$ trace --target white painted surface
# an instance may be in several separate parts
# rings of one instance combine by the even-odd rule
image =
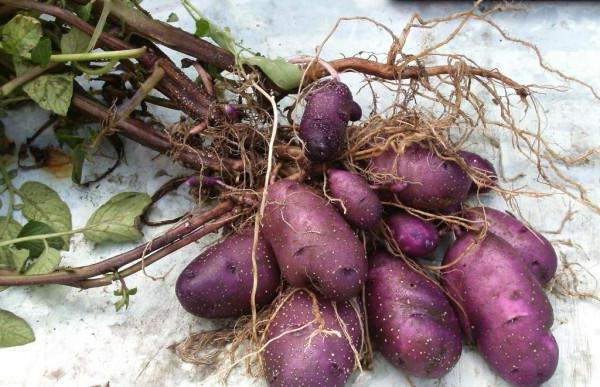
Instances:
[[[38,339],[32,345],[0,350],[0,386],[84,386],[99,385],[124,386],[145,385],[158,386],[215,385],[219,381],[213,372],[183,363],[167,349],[168,345],[185,337],[189,332],[214,327],[213,323],[186,315],[177,302],[173,288],[178,272],[202,249],[196,244],[148,268],[150,275],[165,277],[155,281],[140,274],[129,279],[128,285],[140,289],[128,310],[116,313],[112,305],[112,289],[98,289],[82,292],[60,286],[10,289],[0,294],[0,307],[14,311],[29,320]],[[230,26],[235,36],[243,39],[245,45],[271,56],[309,54],[331,28],[339,16],[369,15],[399,32],[412,12],[418,11],[428,17],[442,15],[464,9],[468,3],[414,4],[379,0],[329,1],[214,0],[196,2],[215,23]],[[600,88],[598,69],[600,57],[600,4],[530,3],[527,13],[500,15],[494,19],[515,36],[535,42],[551,64]],[[552,296],[556,319],[553,331],[557,338],[561,353],[558,370],[547,386],[597,386],[600,382],[600,354],[594,347],[600,343],[600,305],[585,301],[559,300]],[[74,227],[81,226],[98,205],[115,193],[130,189],[151,193],[169,177],[154,178],[161,168],[176,176],[179,169],[163,157],[149,161],[153,153],[128,142],[128,162],[106,180],[88,189],[75,188],[68,180],[58,180],[44,172],[22,172],[17,181],[40,179],[54,187],[72,208]],[[544,133],[568,153],[600,145],[600,103],[579,87],[566,93],[550,92],[539,97],[546,115]],[[522,83],[563,84],[557,78],[541,71],[534,56],[521,48],[503,41],[499,35],[482,23],[473,23],[444,52],[463,52],[484,67],[497,68]],[[387,36],[366,23],[351,22],[344,25],[327,45],[323,57],[327,59],[363,51],[386,52],[389,42]],[[576,206],[579,212],[574,221],[567,225],[560,239],[573,239],[586,251],[564,250],[569,259],[581,263],[599,278],[597,242],[600,236],[600,217]],[[503,382],[494,376],[475,352],[466,349],[457,367],[440,381],[413,380],[417,386],[503,386]],[[554,229],[560,222],[568,202],[563,196],[520,200],[524,216],[540,229]],[[80,237],[74,237],[70,252],[64,254],[64,265],[82,265],[124,250],[126,246],[95,248]],[[404,386],[407,380],[378,356],[374,371],[355,376],[349,384],[357,386]],[[44,116],[28,107],[4,120],[11,136],[22,139],[44,120]],[[597,159],[569,172],[591,189],[591,198],[600,203],[600,163]],[[177,11],[181,20],[178,25],[191,30],[191,21],[174,1],[145,0],[144,5],[159,19],[165,20],[170,12]],[[516,157],[504,157],[507,176],[524,170],[529,175],[514,184],[537,188],[534,171]],[[156,217],[168,217],[187,209],[191,204],[183,193],[169,199],[169,206],[155,212]],[[229,379],[231,386],[264,385],[263,381],[249,378],[238,372]],[[415,48],[434,37],[439,39],[447,29],[442,28],[431,37],[427,31],[416,34],[410,46]],[[155,229],[144,229],[147,239],[159,232]],[[369,100],[364,93],[359,98],[365,107]],[[496,206],[504,205],[499,199],[487,199]],[[344,76],[345,81],[357,81],[353,76]]]

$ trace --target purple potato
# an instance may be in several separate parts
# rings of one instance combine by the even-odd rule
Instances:
[[[481,174],[480,180],[486,181],[486,183],[482,185],[478,185],[474,180],[470,189],[469,193],[485,193],[491,191],[491,188],[496,185],[498,178],[496,171],[492,163],[478,154],[466,151],[460,151],[459,154],[462,157],[469,167],[475,170]]]
[[[269,343],[262,354],[269,386],[343,387],[355,367],[355,357],[353,348],[359,352],[362,345],[362,328],[360,312],[347,301],[335,303],[321,298],[313,299],[305,290],[297,290],[281,307],[267,328],[266,339]],[[308,324],[316,318],[315,310],[319,310],[318,317],[323,323],[321,327],[317,321]],[[319,328],[330,331],[328,334],[316,333]],[[294,330],[306,325],[307,326],[300,330],[286,334],[283,333]],[[343,321],[344,327],[339,320]]]
[[[519,257],[525,261],[542,286],[548,283],[554,276],[557,269],[558,261],[558,257],[552,245],[545,237],[531,229],[510,214],[487,207],[477,207],[466,210],[464,213],[465,218],[475,221],[482,221],[487,220],[487,231],[492,233],[500,237],[509,243],[516,251]]]
[[[362,115],[362,109],[360,105],[357,102],[353,101],[352,103],[350,115],[350,121],[357,121],[361,119]]]
[[[178,278],[176,285],[176,294],[179,301],[186,311],[195,315],[206,318],[217,318],[238,317],[251,312],[251,294],[253,283],[252,262],[251,258],[253,242],[253,230],[247,229],[238,234],[230,236],[207,249],[190,263],[186,267]],[[258,285],[255,299],[257,307],[262,307],[270,303],[276,297],[281,280],[280,272],[271,250],[261,236],[258,241],[256,257],[258,278]]]
[[[429,378],[440,378],[451,370],[460,358],[462,348],[460,327],[455,313],[440,287],[427,278],[410,267],[407,263],[384,252],[379,252],[370,258],[370,266],[366,289],[366,304],[370,330],[377,347],[389,362],[413,376]]]
[[[447,292],[457,302],[457,311],[466,335],[476,343],[479,351],[490,366],[496,373],[511,384],[519,386],[538,386],[549,379],[555,371],[558,361],[558,346],[550,330],[553,323],[553,310],[541,286],[524,261],[508,243],[499,237],[489,233],[479,241],[476,234],[469,232],[460,236],[448,250],[442,264],[446,267],[442,272],[442,282]]]
[[[386,223],[390,229],[393,237],[401,251],[410,257],[417,258],[423,258],[428,256],[434,252],[439,243],[438,231],[434,225],[410,214],[398,212],[386,219]]]
[[[330,161],[340,156],[344,150],[346,138],[346,128],[351,115],[353,101],[351,91],[344,83],[334,80],[330,80],[319,83],[306,97],[307,103],[300,124],[299,135],[306,145],[306,155],[310,160],[318,162]]]
[[[262,233],[274,252],[284,277],[290,285],[297,287],[312,287],[326,298],[337,300],[347,300],[357,295],[360,291],[367,274],[367,263],[365,250],[363,244],[338,211],[316,192],[308,187],[293,181],[283,180],[271,184],[268,189],[267,201],[262,222]]]
[[[412,144],[405,149],[404,153],[398,155],[391,149],[372,159],[370,165],[370,172],[389,177],[384,183],[388,189],[392,190],[400,201],[414,208],[430,210],[437,210],[446,208],[461,202],[466,198],[472,182],[466,173],[455,162],[441,159],[433,152],[423,147],[419,144]]]
[[[359,228],[368,230],[373,229],[378,225],[383,211],[383,207],[376,193],[370,187],[366,180],[361,176],[357,174],[342,170],[334,169],[328,169],[327,173],[330,192],[332,197],[341,201],[343,205],[338,206],[343,210],[345,208],[344,216],[349,223],[354,226]]]

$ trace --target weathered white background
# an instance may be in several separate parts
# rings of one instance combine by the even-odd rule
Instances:
[[[84,292],[64,287],[14,288],[0,294],[0,308],[9,309],[25,318],[34,328],[37,338],[35,343],[22,347],[0,350],[0,386],[88,386],[109,384],[113,386],[155,386],[216,385],[219,379],[213,372],[183,363],[166,348],[171,344],[184,338],[189,332],[214,327],[213,323],[187,315],[177,303],[173,288],[177,275],[186,263],[202,249],[198,243],[148,268],[149,275],[165,277],[157,281],[140,274],[128,280],[128,285],[139,289],[128,311],[114,312],[112,289],[97,289]],[[415,4],[381,0],[329,1],[212,0],[194,2],[216,23],[229,26],[245,45],[271,56],[288,56],[311,53],[334,24],[338,17],[362,15],[377,19],[399,32],[412,13],[418,11],[428,18],[466,9],[468,3]],[[549,63],[600,88],[600,6],[592,3],[536,3],[527,3],[528,12],[500,15],[494,19],[513,35],[536,43]],[[600,353],[594,346],[600,344],[600,304],[586,301],[559,300],[552,296],[556,318],[553,329],[561,350],[559,368],[548,386],[597,386],[600,382]],[[180,170],[164,158],[151,159],[153,153],[133,144],[127,143],[127,162],[108,179],[87,189],[76,188],[68,179],[60,180],[43,171],[21,173],[17,181],[36,179],[47,182],[68,202],[72,211],[74,227],[81,226],[97,206],[117,192],[133,190],[151,193],[170,177],[155,177],[162,170],[174,177]],[[539,97],[545,109],[544,133],[567,152],[573,153],[600,144],[600,103],[581,87],[564,93],[550,92]],[[444,51],[463,53],[477,60],[482,67],[497,68],[522,83],[563,84],[559,79],[541,71],[534,56],[527,50],[506,42],[488,26],[474,22]],[[387,52],[389,41],[386,35],[367,23],[345,23],[325,48],[323,57],[328,59],[361,51]],[[600,277],[597,249],[600,217],[575,206],[579,213],[558,238],[575,240],[586,251],[564,250],[570,260],[576,260]],[[440,381],[413,380],[418,386],[494,386],[505,384],[493,375],[475,352],[466,349],[458,366]],[[560,222],[568,202],[562,195],[541,199],[525,199],[520,202],[524,216],[540,229],[555,229]],[[124,250],[126,246],[96,248],[76,235],[69,252],[64,254],[64,265],[86,264]],[[408,384],[403,376],[378,357],[374,371],[355,376],[350,384],[357,386],[400,386]],[[3,120],[13,138],[21,140],[45,120],[45,114],[27,106],[17,113]],[[600,167],[597,159],[569,172],[590,188],[593,200],[600,202]],[[180,15],[179,26],[191,30],[192,22],[176,1],[145,0],[143,5],[162,21],[174,10]],[[155,217],[168,217],[186,210],[193,204],[182,190],[167,199],[170,205],[154,212]],[[517,181],[515,185],[535,187],[535,173],[516,157],[505,157],[504,166],[509,176],[525,170],[529,177]],[[437,32],[416,34],[409,47],[417,48],[442,36],[449,29],[443,28]],[[263,381],[236,373],[228,380],[231,385],[264,385]],[[158,233],[158,229],[144,229],[147,239]],[[369,100],[365,92],[358,97],[366,108]],[[504,205],[498,199],[487,199],[496,206]],[[356,82],[358,78],[344,76],[345,81]]]

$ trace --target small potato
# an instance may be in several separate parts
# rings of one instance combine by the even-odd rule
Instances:
[[[251,295],[253,284],[252,262],[253,230],[249,229],[233,235],[210,247],[186,266],[178,278],[176,285],[176,294],[181,304],[187,312],[206,318],[215,318],[238,317],[251,312]],[[258,279],[258,285],[255,300],[258,308],[268,304],[275,298],[281,281],[279,269],[272,252],[261,236],[258,241],[256,256]]]
[[[262,354],[269,386],[274,387],[278,386],[285,387],[297,386],[316,387],[343,387],[355,367],[355,350],[359,352],[362,345],[362,327],[359,309],[351,305],[349,301],[335,303],[318,297],[313,298],[304,290],[296,290],[285,302],[267,327],[266,340],[268,344]]]
[[[463,158],[467,165],[482,175],[480,179],[486,182],[485,184],[479,185],[473,180],[469,193],[485,193],[491,191],[491,188],[496,185],[498,177],[495,169],[492,163],[478,154],[466,151],[462,151],[458,154]]]
[[[397,154],[391,149],[372,159],[369,168],[372,173],[389,177],[386,187],[395,193],[396,197],[405,204],[415,208],[429,210],[440,210],[462,202],[466,197],[473,182],[457,163],[439,158],[435,153],[419,144],[415,143],[407,147],[403,154]]]
[[[327,173],[329,189],[333,198],[340,200],[342,204],[340,208],[345,210],[344,216],[349,223],[356,227],[368,230],[373,229],[378,225],[383,211],[383,207],[376,193],[370,187],[365,179],[360,175],[346,171],[337,169],[328,169]]]
[[[274,252],[284,277],[289,284],[296,287],[312,287],[326,298],[337,300],[348,300],[359,293],[367,275],[367,263],[365,250],[360,240],[339,212],[313,189],[296,182],[283,180],[271,184],[268,189],[266,205],[262,222],[262,234]]]
[[[469,232],[458,238],[448,250],[442,263],[445,268],[442,272],[442,284],[457,304],[457,312],[466,335],[475,342],[480,353],[494,371],[505,380],[516,386],[538,386],[549,379],[555,371],[558,361],[558,346],[550,330],[553,323],[553,310],[541,286],[522,258],[506,241],[490,232],[479,241],[475,233]]]
[[[487,219],[487,230],[508,242],[516,251],[519,257],[524,260],[542,285],[547,284],[554,276],[557,269],[558,261],[558,257],[552,245],[545,237],[531,229],[510,214],[487,207],[475,207],[467,210],[464,214],[467,219],[482,222]]]
[[[352,103],[350,117],[350,121],[358,121],[361,119],[362,115],[362,109],[360,105],[354,101]]]
[[[407,263],[384,252],[379,252],[370,257],[370,266],[366,289],[366,304],[370,331],[377,347],[391,364],[414,376],[430,378],[439,378],[449,372],[459,359],[462,349],[460,327],[455,313],[440,287],[410,267]]]
[[[401,251],[410,257],[417,258],[424,258],[433,253],[439,244],[439,238],[437,229],[434,225],[410,214],[400,212],[390,216],[386,219],[386,223],[390,229],[393,237]]]

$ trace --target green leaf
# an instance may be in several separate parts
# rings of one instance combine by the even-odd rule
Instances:
[[[22,226],[17,222],[11,218],[7,218],[3,216],[0,219],[0,240],[8,240],[16,238],[20,231]],[[0,264],[9,266],[15,269],[19,269],[13,266],[11,251],[9,251],[9,247],[5,246],[6,247],[0,247]]]
[[[32,17],[18,14],[9,21],[4,27],[2,31],[2,44],[5,51],[12,55],[16,54],[21,55],[29,53],[38,43],[42,37],[42,29],[40,21]]]
[[[51,247],[47,247],[42,253],[29,267],[26,271],[24,275],[35,275],[51,273],[57,269],[59,265],[61,260],[61,256],[59,251]]]
[[[245,63],[259,67],[271,81],[272,81],[279,87],[284,90],[290,90],[299,86],[302,76],[302,72],[298,66],[290,63],[281,58],[271,59],[260,56],[255,56],[242,59]]]
[[[33,220],[24,225],[17,237],[18,238],[30,236],[55,233],[55,230],[45,223]],[[45,251],[45,244],[43,239],[37,239],[39,240],[34,240],[19,242],[15,244],[15,248],[28,250],[30,258],[37,258]],[[64,239],[61,237],[54,237],[46,240],[49,246],[55,249],[62,249],[65,243]]]
[[[77,145],[73,150],[71,154],[72,172],[71,178],[74,183],[80,185],[82,180],[83,166],[85,159],[86,154],[84,149],[82,145]]]
[[[8,311],[0,309],[0,348],[10,347],[24,345],[33,342],[35,339],[34,332],[25,320]]]
[[[36,102],[42,108],[50,111],[62,116],[66,116],[71,103],[71,99],[73,94],[73,86],[74,74],[52,74],[50,75],[42,75],[29,82],[23,88],[30,98]]]
[[[93,228],[84,232],[84,236],[88,239],[97,243],[110,242],[125,242],[139,239],[142,235],[138,228],[138,219],[142,212],[151,203],[151,199],[146,193],[126,192],[115,195],[93,213],[85,226]]]
[[[173,23],[179,21],[179,18],[177,14],[173,12],[168,16],[167,21],[169,23]]]
[[[90,18],[91,16],[92,8],[94,1],[91,1],[85,5],[76,7],[76,12],[80,18],[87,22]]]
[[[41,66],[42,67],[47,67],[50,62],[50,57],[52,54],[52,46],[51,41],[48,37],[43,37],[36,46],[31,52],[31,58],[32,62]]]
[[[71,28],[68,32],[61,37],[60,46],[62,54],[69,54],[82,53],[86,52],[91,37],[77,28]]]
[[[25,266],[25,265],[29,258],[29,250],[23,249],[18,249],[12,246],[8,248],[8,253],[13,269],[17,271],[17,272],[21,272]]]
[[[57,232],[70,231],[72,227],[71,218],[71,213],[67,205],[52,188],[38,182],[25,182],[18,191],[23,202],[22,213],[29,220],[33,220],[45,223]],[[69,236],[62,237],[65,243],[64,248],[68,250]]]
[[[195,35],[199,37],[203,37],[207,36],[209,32],[211,27],[209,22],[205,19],[199,19],[195,21],[196,28]]]

